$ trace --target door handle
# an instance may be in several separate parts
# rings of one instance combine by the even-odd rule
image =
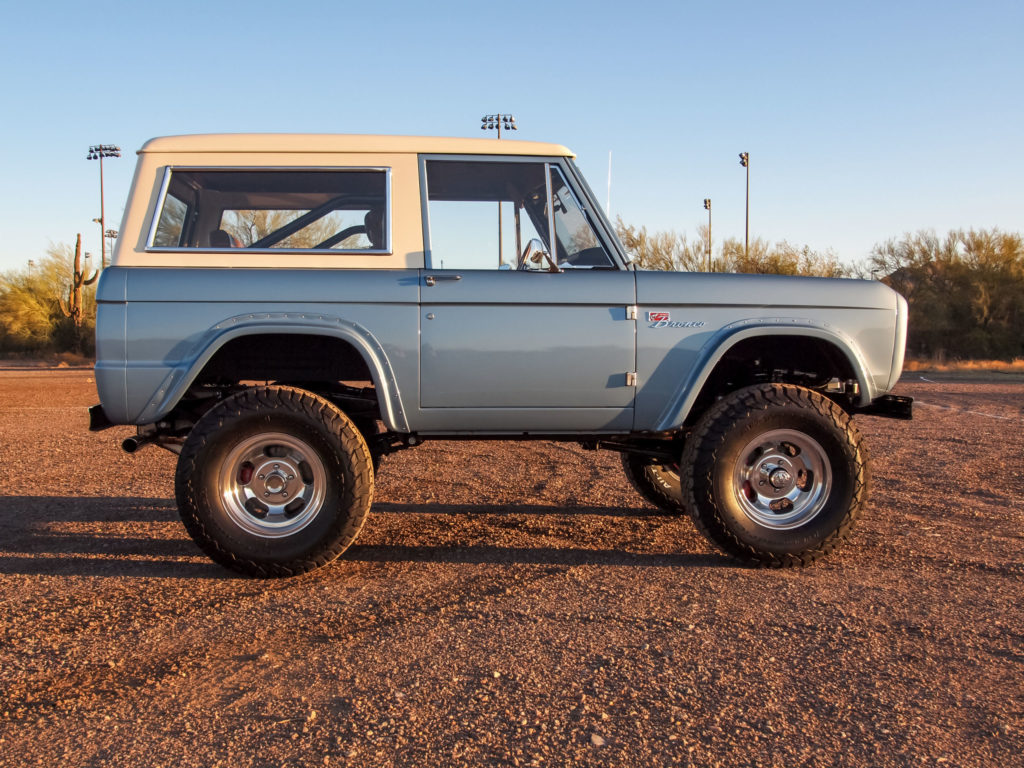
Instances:
[[[425,278],[425,282],[427,286],[434,286],[437,281],[458,281],[462,279],[462,276],[457,274],[452,275],[450,274],[444,274],[442,275],[427,275]]]

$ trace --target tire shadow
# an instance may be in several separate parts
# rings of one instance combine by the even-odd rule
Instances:
[[[239,576],[207,560],[187,536],[179,521],[173,499],[140,497],[0,497],[0,525],[6,534],[0,544],[0,574],[75,576],[132,576],[154,578],[233,579]],[[650,553],[576,547],[521,547],[473,544],[461,546],[354,545],[342,555],[340,562],[374,563],[431,562],[459,564],[532,565],[604,565],[648,567],[743,567],[724,555],[700,553]],[[386,502],[375,505],[373,512],[394,515],[435,515],[566,516],[571,515],[636,517],[657,515],[656,510],[640,507],[565,507],[530,504],[489,507],[485,505],[403,504]]]

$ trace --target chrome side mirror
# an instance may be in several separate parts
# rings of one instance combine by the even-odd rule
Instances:
[[[519,264],[519,270],[531,270],[538,271],[545,269],[544,262],[546,261],[549,266],[546,271],[556,272],[561,271],[554,262],[540,239],[536,238],[532,238],[527,244],[522,254]]]

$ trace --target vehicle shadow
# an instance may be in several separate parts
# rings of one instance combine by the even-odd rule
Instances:
[[[75,576],[126,576],[151,578],[232,579],[236,575],[208,560],[184,533],[173,499],[136,497],[21,497],[0,497],[0,525],[6,534],[0,544],[0,574]],[[355,545],[344,554],[339,563],[375,563],[426,562],[510,565],[514,564],[563,566],[602,565],[661,567],[737,567],[734,561],[718,554],[696,553],[633,552],[604,548],[546,546],[450,545]],[[561,516],[574,515],[633,516],[658,514],[649,508],[565,507],[526,504],[491,507],[483,505],[406,504],[387,502],[374,506],[374,513],[392,515],[500,515],[505,517],[545,515]]]
[[[433,503],[415,504],[384,502],[375,502],[372,508],[372,513],[381,514],[454,515],[476,514],[481,515],[516,516],[525,515],[533,516],[542,515],[577,515],[645,518],[647,517],[668,516],[653,507],[633,507],[558,505],[547,505],[522,503],[498,505],[486,504],[451,504]]]

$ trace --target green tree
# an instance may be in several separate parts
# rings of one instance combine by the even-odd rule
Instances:
[[[703,244],[689,244],[685,235],[671,231],[648,233],[646,226],[637,227],[625,224],[620,216],[616,218],[616,230],[620,240],[634,262],[643,269],[670,271],[700,271],[705,260]]]
[[[50,351],[65,351],[79,348],[86,353],[91,351],[95,317],[95,285],[84,286],[81,290],[80,323],[77,327],[72,318],[65,316],[61,309],[61,303],[67,296],[75,281],[75,248],[69,245],[51,243],[44,257],[28,267],[0,274],[0,351],[32,354]]]
[[[826,277],[850,277],[852,269],[841,263],[835,253],[830,250],[823,252],[816,251],[807,246],[796,246],[784,241],[771,245],[761,238],[755,238],[750,244],[749,251],[745,251],[743,243],[737,239],[730,238],[723,241],[716,271],[756,274],[796,275]]]
[[[750,244],[749,252],[745,252],[743,242],[730,238],[723,241],[712,261],[712,271],[722,272],[840,277],[853,276],[852,268],[842,264],[833,251],[817,252],[807,246],[797,247],[785,241],[772,245],[760,238],[755,238]],[[708,226],[702,224],[697,227],[698,239],[692,243],[688,241],[686,235],[671,231],[648,232],[646,228],[625,224],[620,216],[616,221],[616,231],[625,248],[638,266],[645,269],[687,271],[707,271]]]
[[[1010,359],[1024,355],[1024,240],[1019,234],[988,230],[952,230],[942,238],[930,231],[908,233],[875,246],[868,261],[868,269],[906,297],[910,308],[909,352],[921,356],[967,358],[995,358]]]

